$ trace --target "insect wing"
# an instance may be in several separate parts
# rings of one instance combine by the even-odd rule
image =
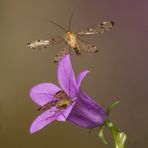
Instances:
[[[65,47],[57,53],[55,57],[54,58],[54,62],[56,63],[60,61],[63,57],[69,53],[67,49],[67,46]]]
[[[88,53],[90,54],[98,52],[98,50],[95,45],[91,44],[90,43],[79,38],[80,39],[77,39],[78,44],[81,52]]]
[[[76,34],[81,35],[90,35],[97,34],[101,34],[112,29],[114,25],[114,22],[112,21],[105,21],[101,23],[86,29],[81,31]]]
[[[38,107],[38,111],[43,111],[47,110],[56,105],[58,101],[57,100],[53,100],[53,101],[47,103],[39,108]]]
[[[34,49],[36,48],[40,48],[44,47],[45,49],[48,45],[55,44],[56,44],[62,41],[63,41],[65,40],[61,37],[54,37],[50,38],[46,40],[36,40],[27,44],[27,47]]]
[[[54,96],[54,97],[59,99],[63,99],[64,95],[65,97],[65,92],[63,90],[59,90],[61,91],[56,92]]]
[[[38,111],[44,111],[50,108],[51,108],[51,103],[49,101],[48,103],[38,108]]]

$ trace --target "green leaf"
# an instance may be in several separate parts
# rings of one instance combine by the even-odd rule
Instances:
[[[99,134],[98,135],[101,141],[105,144],[107,144],[107,142],[104,136],[104,126],[101,126],[99,130]]]

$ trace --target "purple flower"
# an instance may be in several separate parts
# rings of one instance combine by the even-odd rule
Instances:
[[[35,86],[31,89],[30,94],[31,97],[34,102],[40,106],[40,110],[44,110],[44,112],[35,119],[32,124],[30,128],[30,133],[33,133],[41,129],[55,120],[60,121],[66,121],[66,120],[85,128],[91,128],[96,127],[103,124],[106,118],[106,113],[103,108],[99,105],[92,99],[83,92],[80,90],[80,86],[83,79],[88,73],[89,71],[86,70],[81,72],[76,79],[73,71],[69,55],[67,55],[59,62],[58,69],[58,81],[60,85],[60,87],[57,86],[51,83],[42,83]]]

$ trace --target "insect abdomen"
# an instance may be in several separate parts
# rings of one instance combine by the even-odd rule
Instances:
[[[75,54],[78,55],[80,55],[80,51],[78,47],[74,47],[73,49]]]

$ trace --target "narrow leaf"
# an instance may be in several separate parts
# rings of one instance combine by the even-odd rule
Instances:
[[[115,102],[108,106],[106,110],[106,112],[109,116],[111,110],[118,104],[119,104],[119,101],[115,101]]]

